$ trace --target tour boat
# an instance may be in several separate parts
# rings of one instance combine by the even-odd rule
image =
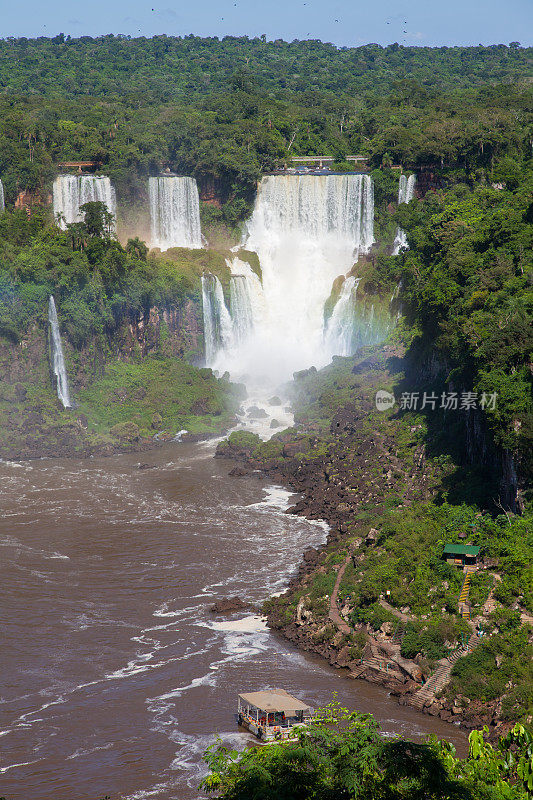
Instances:
[[[296,737],[297,729],[305,725],[310,713],[310,707],[282,689],[268,689],[261,691],[247,693],[238,695],[238,722],[253,734],[263,741],[284,740]]]

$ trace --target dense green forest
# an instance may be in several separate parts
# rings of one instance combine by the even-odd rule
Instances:
[[[395,43],[385,47],[373,44],[355,48],[339,47],[319,41],[268,42],[265,37],[250,39],[246,37],[202,38],[192,35],[181,38],[162,35],[151,38],[108,35],[96,38],[85,36],[75,40],[61,34],[51,39],[7,38],[0,43],[0,87],[10,92],[57,97],[77,95],[137,95],[154,100],[195,99],[208,93],[225,91],[231,83],[280,96],[295,92],[315,91],[356,96],[365,90],[387,95],[394,80],[411,79],[424,86],[445,89],[467,89],[492,83],[513,83],[525,79],[530,51],[517,42],[483,47],[404,47]]]
[[[456,391],[473,390],[480,396],[497,393],[497,402],[493,409],[485,408],[485,417],[498,445],[516,454],[524,482],[529,483],[533,475],[533,422],[531,400],[531,354],[533,350],[533,174],[531,166],[519,168],[509,161],[509,168],[518,170],[505,176],[506,189],[483,185],[472,188],[460,183],[444,192],[429,192],[422,201],[399,207],[397,215],[407,230],[411,248],[401,256],[404,306],[408,321],[416,332],[410,351],[415,364],[423,364],[429,357],[435,365],[432,374],[420,381],[434,389],[439,386],[437,370],[448,386]],[[433,420],[433,428],[447,429],[447,436],[464,442],[460,428],[450,431],[445,417]]]
[[[115,183],[122,206],[136,203],[146,192],[146,177],[167,165],[180,173],[194,175],[202,187],[214,187],[224,206],[219,214],[230,226],[247,215],[258,178],[292,155],[332,154],[339,168],[346,168],[345,155],[359,153],[368,157],[372,167],[395,163],[438,170],[440,181],[498,179],[501,158],[521,159],[530,150],[531,102],[528,61],[531,51],[515,45],[471,48],[416,48],[367,46],[348,50],[317,42],[272,43],[245,39],[154,38],[132,40],[110,36],[97,39],[9,40],[0,41],[0,171],[9,201],[13,202],[18,191],[49,186],[61,160],[94,158]]]

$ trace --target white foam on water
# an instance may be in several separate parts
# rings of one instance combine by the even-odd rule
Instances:
[[[198,615],[204,607],[201,605],[189,606],[183,609],[169,610],[169,602],[164,602],[160,607],[153,612],[153,617],[179,619],[188,615]],[[153,628],[149,628],[146,630],[153,630]]]
[[[274,509],[285,512],[291,503],[291,498],[294,498],[294,493],[278,485],[270,485],[263,488],[265,495],[264,499],[258,502],[250,504],[247,508],[264,509],[270,511]]]
[[[36,759],[30,761],[17,763],[5,766],[6,767],[0,767],[0,774],[3,774],[7,772],[12,769],[33,764],[37,763],[43,759]]]
[[[266,617],[254,615],[236,620],[226,620],[214,622],[198,623],[213,630],[228,632],[251,633],[262,633],[268,631],[267,621]]]
[[[216,677],[210,672],[193,679],[187,684],[181,687],[177,687],[156,697],[147,699],[147,704],[172,700],[184,693],[199,686],[214,686],[216,682]],[[214,665],[211,665],[210,669],[215,670]]]
[[[82,757],[90,755],[95,752],[108,750],[113,748],[115,745],[115,743],[110,742],[102,745],[95,745],[94,747],[83,749],[85,748],[79,748],[71,754],[72,755],[67,756],[67,760],[71,760]]]
[[[208,774],[209,770],[202,757],[206,750],[218,742],[222,745],[232,749],[243,750],[250,739],[248,734],[226,731],[218,733],[199,736],[187,736],[183,734],[171,737],[180,748],[170,766],[171,770],[188,772],[188,776],[186,782],[189,788],[196,788],[198,784]]]
[[[7,547],[15,549],[20,553],[35,555],[48,560],[70,560],[69,556],[55,551],[49,552],[23,544],[20,540],[12,536],[9,536],[0,538],[0,547]]]
[[[151,798],[157,798],[157,800],[163,797],[166,792],[176,786],[176,782],[161,782],[147,789],[136,790],[135,792],[124,797],[124,800],[148,800]]]

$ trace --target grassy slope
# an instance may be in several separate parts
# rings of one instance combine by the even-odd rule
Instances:
[[[238,394],[230,384],[217,380],[209,369],[198,369],[180,360],[169,358],[150,357],[138,364],[115,362],[107,365],[105,376],[80,393],[79,409],[87,415],[91,427],[100,434],[113,429],[118,425],[129,423],[137,428],[141,436],[149,436],[157,432],[165,432],[171,436],[183,428],[193,433],[217,432],[228,426],[238,404]]]

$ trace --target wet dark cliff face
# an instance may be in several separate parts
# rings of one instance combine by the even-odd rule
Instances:
[[[472,465],[480,464],[490,469],[497,482],[497,496],[493,498],[494,503],[515,513],[522,513],[522,503],[520,489],[520,482],[513,453],[497,446],[494,442],[482,413],[474,410],[465,414],[465,448],[467,462]]]
[[[147,314],[129,317],[108,340],[109,349],[115,357],[126,360],[137,358],[160,352],[166,356],[172,356],[198,362],[203,358],[203,330],[199,307],[190,299],[186,299],[183,305],[167,305],[163,307],[152,307]]]
[[[428,421],[431,434],[440,441],[437,447],[442,453],[453,452],[465,466],[484,471],[491,486],[486,500],[496,508],[504,508],[520,514],[522,506],[521,493],[522,477],[515,455],[496,444],[483,412],[478,408],[466,411],[455,410],[437,413],[430,411]],[[441,393],[456,392],[460,397],[462,392],[472,391],[471,385],[448,379],[453,367],[435,347],[419,346],[415,344],[408,354],[408,366],[402,390],[408,392],[434,391],[439,398]]]
[[[163,355],[186,359],[195,363],[201,362],[203,355],[203,331],[198,307],[188,298],[183,305],[169,305],[160,308],[152,307],[147,314],[129,316],[112,334],[108,334],[104,339],[95,338],[84,346],[77,356],[67,347],[67,355],[74,355],[77,362],[77,370],[73,377],[74,389],[85,388],[93,378],[103,374],[106,361],[113,357],[125,361],[131,361],[141,359],[159,352]]]
[[[65,416],[58,399],[50,362],[49,327],[45,313],[31,325],[19,343],[0,337],[0,458],[29,458],[47,456],[81,454],[95,445],[86,436],[87,420],[81,409]],[[95,334],[79,349],[74,348],[66,335],[62,336],[71,393],[75,397],[104,375],[106,364],[121,362],[138,363],[151,355],[159,354],[163,357],[201,364],[203,359],[203,337],[199,305],[188,297],[182,304],[168,305],[163,308],[152,307],[146,314],[127,316],[115,330],[106,334]]]

